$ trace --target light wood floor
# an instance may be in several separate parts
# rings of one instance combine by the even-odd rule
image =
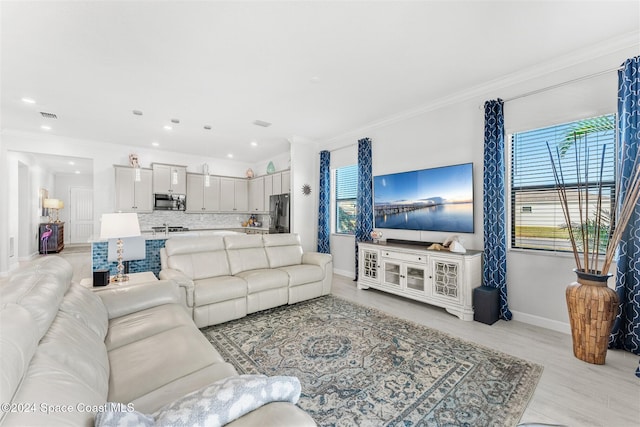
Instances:
[[[515,321],[499,321],[491,326],[476,322],[465,322],[441,309],[374,290],[358,290],[354,281],[344,276],[334,275],[333,294],[360,304],[373,307],[395,316],[415,322],[452,335],[544,366],[544,371],[533,396],[521,420],[522,423],[545,423],[581,427],[597,426],[614,427],[640,426],[640,380],[634,375],[640,358],[632,353],[609,349],[606,364],[600,366],[588,364],[573,357],[571,339],[569,335]],[[91,275],[91,261],[88,253],[63,253],[59,254],[74,265],[74,282]]]

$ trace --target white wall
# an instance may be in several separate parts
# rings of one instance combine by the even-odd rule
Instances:
[[[483,249],[483,218],[482,205],[484,105],[485,100],[500,98],[506,99],[606,70],[611,70],[606,75],[569,85],[555,92],[549,91],[505,103],[505,126],[507,130],[524,125],[528,129],[593,115],[615,112],[617,76],[614,70],[626,59],[637,55],[637,43],[632,46],[626,45],[593,48],[593,53],[578,52],[572,58],[563,58],[554,64],[542,64],[519,75],[509,76],[465,93],[451,94],[450,98],[436,101],[422,108],[364,127],[356,132],[319,143],[319,150],[330,148],[343,165],[356,162],[357,153],[350,147],[363,137],[372,138],[373,176],[378,175],[469,162],[474,163],[475,233],[461,234],[466,248]],[[565,332],[569,331],[565,297],[565,286],[575,279],[573,257],[553,254],[535,254],[528,251],[509,250],[507,258],[509,304],[515,319]],[[353,238],[333,235],[330,242],[336,271],[353,274]],[[385,230],[383,238],[396,238],[427,241],[442,241],[448,233]],[[569,110],[559,108],[556,101],[569,98],[575,101]],[[555,123],[547,123],[551,116]]]
[[[315,142],[293,135],[290,139],[291,148],[291,231],[299,235],[302,243],[303,251],[317,251],[318,196],[319,176],[319,152]],[[311,195],[304,195],[301,190],[304,184],[311,185]]]

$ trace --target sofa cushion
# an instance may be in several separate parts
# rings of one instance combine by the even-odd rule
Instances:
[[[127,403],[156,389],[195,372],[212,364],[222,362],[218,353],[213,350],[211,345],[201,333],[194,333],[194,326],[192,320],[190,324],[179,325],[171,329],[161,331],[155,334],[109,351],[109,359],[111,367],[111,372],[108,397],[109,401]],[[187,313],[183,312],[184,316],[188,318]]]
[[[45,334],[58,312],[59,306],[70,285],[73,270],[68,261],[56,256],[51,256],[40,259],[29,267],[20,270],[10,277],[9,282],[0,288],[0,300],[4,304],[13,302],[22,306],[29,311],[37,323],[39,333],[41,337]]]
[[[96,415],[96,427],[114,427],[122,425],[155,426],[187,426],[204,425],[214,427],[223,426],[271,402],[290,402],[295,404],[299,400],[301,388],[298,378],[285,376],[268,377],[263,375],[241,375],[222,379],[186,395],[167,405],[150,416],[137,411],[131,412],[125,410],[107,411]]]
[[[271,234],[269,235],[264,235],[263,237],[265,249],[269,262],[269,266],[272,268],[276,268],[284,266],[301,264],[303,253],[298,234]]]
[[[21,382],[23,375],[27,372],[29,364],[36,351],[40,338],[37,323],[25,308],[16,304],[3,304],[0,308],[0,343],[2,367],[0,371],[0,402],[11,402],[14,394]],[[0,422],[5,415],[6,411],[0,411]]]
[[[191,374],[187,375],[137,398],[132,402],[137,410],[146,413],[152,413],[164,406],[195,390],[199,389],[219,380],[232,376],[239,375],[231,363],[221,362],[210,365]]]
[[[79,322],[91,330],[103,341],[105,337],[108,329],[108,314],[106,309],[99,296],[90,290],[78,284],[72,284],[65,296],[59,308],[60,312],[67,313]]]
[[[289,278],[286,272],[274,269],[260,269],[256,270],[243,271],[237,274],[237,277],[240,277],[247,282],[248,295],[271,289],[285,288],[288,287]]]
[[[322,281],[324,277],[324,270],[320,267],[316,265],[301,264],[299,265],[294,265],[285,267],[281,267],[278,269],[287,273],[289,277],[289,286],[296,286],[304,284]]]
[[[220,251],[225,249],[223,238],[223,236],[198,236],[200,237],[177,238],[168,239],[165,243],[166,256],[173,256],[185,254]]]
[[[177,304],[166,304],[147,309],[124,316],[113,319],[109,322],[109,330],[105,340],[105,344],[108,351],[112,350],[176,327],[192,324],[191,318],[187,315],[185,317],[185,311],[183,307]]]
[[[103,341],[95,335],[93,331],[68,313],[60,312],[52,324],[48,332],[42,339],[38,348],[38,352],[49,357],[65,367],[75,377],[98,392],[99,395],[106,396],[108,392],[109,375],[110,371],[107,351]]]
[[[263,246],[262,235],[234,235],[232,236],[225,236],[224,239],[232,275],[236,275],[241,272],[249,270],[266,269],[270,268],[266,253]]]
[[[194,294],[194,300],[195,306],[201,306],[238,298],[244,298],[247,294],[247,282],[240,278],[232,276],[223,276],[219,277],[212,277],[195,281]]]

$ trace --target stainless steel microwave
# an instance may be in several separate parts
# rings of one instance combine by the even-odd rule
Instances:
[[[182,194],[160,194],[156,193],[154,196],[154,210],[169,210],[184,211],[186,208],[186,195]]]

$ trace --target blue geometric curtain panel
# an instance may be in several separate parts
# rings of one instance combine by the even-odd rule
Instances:
[[[640,355],[640,206],[636,205],[618,248],[618,255],[616,279],[616,289],[620,302],[620,310],[613,327],[609,342],[609,347],[623,349]],[[618,118],[619,136],[618,165],[620,174],[619,178],[618,201],[619,207],[627,192],[630,180],[636,168],[640,167],[639,155],[640,125],[640,56],[625,61],[623,69],[618,72],[619,81],[618,90]],[[635,374],[640,378],[640,362]]]
[[[357,209],[355,239],[355,271],[356,281],[358,278],[358,242],[363,241],[372,241],[371,234],[373,230],[373,202],[372,197],[373,193],[372,188],[373,184],[372,177],[372,150],[370,137],[358,140],[358,173],[357,196]]]
[[[484,231],[484,252],[483,285],[498,288],[500,297],[500,319],[511,320],[512,314],[508,308],[507,297],[506,268],[507,235],[506,220],[505,177],[505,154],[504,131],[503,101],[499,99],[485,102],[484,157],[483,195]]]
[[[330,210],[331,204],[330,195],[331,191],[330,184],[330,151],[320,151],[320,174],[319,191],[318,236],[317,251],[323,253],[330,253]]]

